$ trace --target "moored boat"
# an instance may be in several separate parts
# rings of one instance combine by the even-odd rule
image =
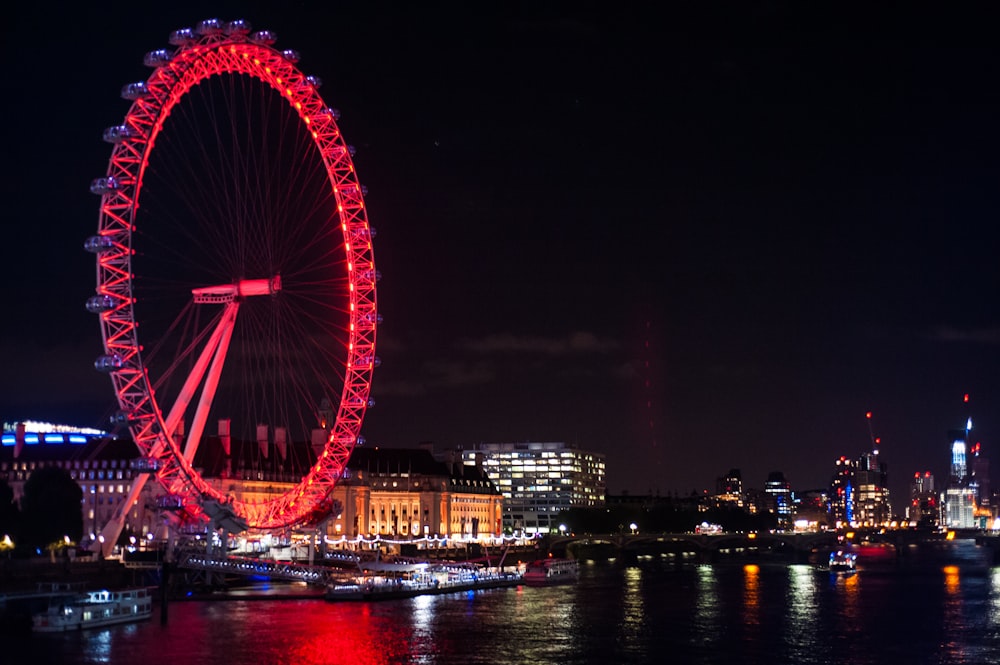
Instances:
[[[152,613],[152,594],[150,589],[145,587],[120,590],[98,590],[53,600],[46,611],[32,616],[32,627],[35,632],[58,632],[87,629],[132,622],[148,619]]]
[[[521,574],[517,573],[463,566],[432,565],[424,563],[391,567],[384,565],[375,570],[369,570],[351,580],[334,583],[327,587],[325,598],[332,601],[359,600],[383,600],[409,598],[421,595],[440,594],[515,586],[523,580]]]
[[[579,564],[577,560],[565,558],[549,558],[533,561],[527,564],[523,578],[525,584],[533,586],[541,586],[572,582],[577,581],[579,574]]]

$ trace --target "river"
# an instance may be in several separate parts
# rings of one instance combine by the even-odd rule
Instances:
[[[613,562],[585,563],[578,583],[548,588],[522,587],[378,602],[332,602],[314,599],[181,601],[170,603],[165,624],[158,608],[149,622],[70,634],[4,636],[4,662],[127,665],[278,664],[525,664],[766,663],[773,664],[1000,663],[1000,567],[962,565],[890,568],[837,576],[814,566],[798,564],[684,563],[658,558],[620,565]]]

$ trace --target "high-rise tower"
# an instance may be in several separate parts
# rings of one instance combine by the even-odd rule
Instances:
[[[972,418],[966,413],[966,421],[964,429],[949,430],[949,439],[951,443],[951,468],[949,484],[945,492],[943,504],[943,520],[945,525],[952,528],[973,528],[975,524],[976,498],[978,490],[978,483],[969,473],[967,459],[970,435],[973,428]],[[966,394],[963,401],[968,406],[970,396]]]

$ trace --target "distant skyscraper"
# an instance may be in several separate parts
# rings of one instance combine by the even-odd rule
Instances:
[[[855,467],[854,484],[856,489],[854,521],[866,525],[877,525],[884,524],[891,519],[891,510],[887,485],[887,468],[885,463],[880,460],[877,449],[860,456]]]
[[[881,459],[879,448],[880,439],[874,436],[871,425],[872,413],[868,412],[866,416],[872,448],[853,461],[843,456],[836,462],[837,467],[831,485],[831,513],[835,520],[842,523],[865,525],[878,525],[887,524],[892,518],[892,512],[888,484],[887,464]]]
[[[967,422],[966,429],[950,430],[949,437],[951,441],[951,475],[950,479],[952,484],[960,484],[966,482],[968,477],[966,456],[967,452],[968,438],[968,434],[972,427],[971,417]]]
[[[829,493],[830,501],[830,512],[835,522],[850,523],[854,518],[854,502],[855,498],[854,483],[854,470],[857,462],[842,455],[836,462],[836,466]]]
[[[939,508],[937,496],[934,490],[934,478],[929,470],[922,474],[919,472],[915,473],[910,489],[910,503],[907,509],[907,518],[910,523],[922,526],[936,526],[939,521]]]
[[[740,469],[731,469],[726,476],[717,479],[717,499],[722,502],[743,506],[743,490]]]
[[[778,520],[779,527],[790,527],[794,511],[793,498],[790,483],[779,470],[768,474],[765,484],[765,492],[772,503]]]
[[[989,474],[989,460],[980,454],[981,450],[981,444],[977,442],[971,448],[971,479],[970,484],[975,486],[976,492],[977,505],[981,508],[989,507],[991,503],[991,488]]]
[[[969,474],[967,456],[969,449],[969,440],[973,425],[971,417],[967,417],[964,429],[949,430],[949,438],[951,445],[951,468],[949,483],[944,493],[942,520],[946,526],[952,528],[974,528],[976,524],[977,497],[979,488],[978,479]],[[969,400],[967,394],[964,400],[967,405]]]

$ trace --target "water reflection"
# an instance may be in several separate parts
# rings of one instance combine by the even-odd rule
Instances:
[[[746,564],[744,568],[743,613],[743,622],[744,626],[759,626],[760,618],[760,569],[758,565],[754,564]]]
[[[944,639],[941,645],[942,650],[948,662],[968,662],[963,651],[963,643],[957,639],[965,629],[963,614],[963,599],[961,593],[960,571],[958,566],[951,565],[943,567],[945,596],[943,600],[943,617]]]
[[[702,565],[697,568],[696,588],[697,594],[695,602],[694,625],[695,630],[692,637],[695,644],[710,650],[719,639],[720,609],[721,602],[719,596],[717,576],[713,567],[709,565]]]
[[[819,632],[817,622],[818,607],[817,596],[818,592],[817,573],[812,567],[804,565],[794,565],[788,567],[788,590],[786,594],[786,606],[788,610],[785,618],[789,637],[788,644],[792,662],[805,662],[810,654],[815,648],[815,639]]]
[[[622,610],[619,628],[619,643],[627,644],[641,636],[645,620],[645,605],[643,591],[643,569],[638,567],[629,567],[624,572],[624,594],[622,600]]]
[[[989,615],[989,625],[1000,625],[1000,568],[993,568],[990,579],[990,592],[989,596],[990,600]]]
[[[434,662],[430,654],[434,654],[434,618],[435,598],[431,596],[418,596],[412,600],[412,643],[413,663],[429,663]]]

